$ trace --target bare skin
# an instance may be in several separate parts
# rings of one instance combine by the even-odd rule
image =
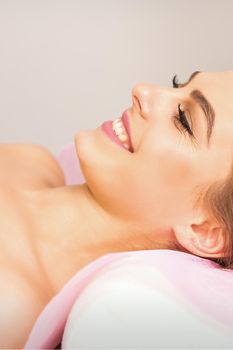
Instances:
[[[47,284],[46,277],[38,259],[35,249],[32,243],[33,231],[33,227],[29,209],[29,200],[27,196],[28,191],[41,190],[55,186],[60,186],[64,184],[64,178],[62,172],[53,156],[44,148],[36,145],[21,144],[5,145],[0,145],[0,164],[1,168],[0,181],[1,200],[0,201],[0,229],[1,257],[0,280],[1,286],[0,290],[1,300],[0,333],[0,348],[22,348],[36,318],[44,307],[52,295],[51,291]]]
[[[223,241],[222,227],[209,216],[206,208],[193,208],[195,190],[216,180],[223,179],[228,173],[232,159],[232,129],[233,106],[231,100],[231,92],[233,88],[233,72],[213,73],[203,72],[196,76],[189,85],[178,89],[164,88],[150,84],[142,84],[135,86],[132,92],[133,106],[128,110],[134,153],[130,153],[108,139],[99,127],[93,130],[83,131],[75,135],[75,146],[86,181],[84,185],[65,186],[62,171],[54,156],[43,147],[32,145],[0,145],[0,158],[1,170],[0,179],[1,201],[0,221],[1,235],[1,295],[0,347],[5,348],[23,347],[34,322],[47,303],[57,294],[69,279],[83,267],[100,256],[109,253],[129,250],[169,248],[170,242],[179,244],[193,254],[205,257],[222,257]],[[206,142],[206,126],[203,113],[197,105],[190,101],[189,94],[193,89],[200,89],[212,104],[216,115],[215,125],[210,146]],[[171,116],[176,113],[178,102],[191,116],[193,130],[197,139],[195,147],[188,134],[183,135],[175,126]],[[15,331],[12,337],[12,326]]]

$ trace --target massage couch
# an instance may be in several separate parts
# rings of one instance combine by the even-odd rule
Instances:
[[[217,264],[211,261],[185,253],[169,250],[139,251],[108,254],[97,259],[78,272],[47,305],[41,313],[35,323],[24,347],[26,349],[168,349],[233,349],[233,271],[223,269]],[[63,169],[67,186],[85,182],[80,167],[74,144],[69,142],[58,154],[57,158]]]

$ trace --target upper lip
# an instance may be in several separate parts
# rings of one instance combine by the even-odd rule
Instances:
[[[130,127],[129,119],[128,114],[126,109],[123,113],[121,118],[125,128],[127,132],[129,137],[130,150],[133,154],[134,150],[132,142],[131,128]]]

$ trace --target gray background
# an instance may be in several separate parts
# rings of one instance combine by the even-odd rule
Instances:
[[[178,73],[179,81],[186,80],[194,70],[218,71],[232,69],[233,61],[233,0],[227,0],[57,0],[0,0],[0,115],[1,119],[0,136],[0,143],[35,143],[43,145],[55,154],[67,143],[71,141],[78,130],[96,127],[105,120],[118,118],[132,103],[131,95],[132,87],[139,82],[150,82],[170,86],[173,75]]]

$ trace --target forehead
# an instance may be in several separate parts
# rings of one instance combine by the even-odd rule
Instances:
[[[223,72],[201,72],[194,77],[190,85],[190,88],[196,88],[200,89],[212,105],[216,111],[221,111],[225,110],[233,113],[233,71],[225,71]]]
[[[225,71],[223,72],[201,72],[194,77],[188,86],[190,92],[196,89],[200,90],[213,107],[216,115],[216,119],[220,118],[221,119],[232,124],[233,118],[233,71]]]
[[[213,133],[212,149],[217,150],[216,154],[218,154],[218,164],[226,164],[226,166],[231,164],[233,147],[233,71],[225,71],[223,72],[202,72],[196,75],[190,84],[190,89],[199,89],[210,103],[212,105],[215,112],[215,119]]]
[[[215,136],[221,140],[223,140],[224,135],[224,141],[229,143],[229,139],[233,147],[233,80],[233,71],[225,71],[223,72],[201,72],[195,76],[189,85],[189,90],[199,89],[210,103],[215,111],[215,123],[214,132]]]

